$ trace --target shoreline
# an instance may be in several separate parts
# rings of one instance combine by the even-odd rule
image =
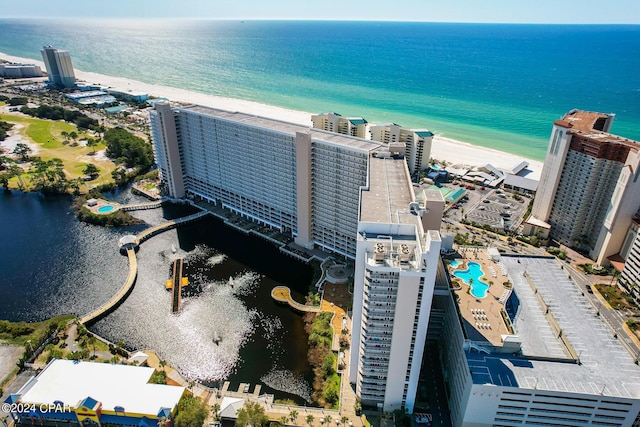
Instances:
[[[197,104],[226,110],[242,112],[250,114],[307,126],[311,126],[311,113],[274,106],[251,101],[205,94],[188,90],[146,83],[126,78],[105,75],[93,72],[87,72],[75,69],[76,79],[114,88],[123,91],[137,91],[147,93],[151,96],[166,98],[172,101],[190,104]],[[434,135],[431,153],[431,158],[457,165],[479,166],[489,163],[498,168],[509,169],[526,160],[529,164],[527,178],[539,179],[541,174],[543,162],[538,161],[521,156],[456,140],[439,135]],[[43,62],[27,58],[13,56],[0,52],[0,59],[16,62],[33,63],[45,70]]]

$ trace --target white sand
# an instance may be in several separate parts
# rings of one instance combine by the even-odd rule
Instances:
[[[12,153],[18,143],[22,143],[27,145],[32,151],[31,151],[30,155],[36,155],[39,151],[39,146],[28,139],[23,138],[19,130],[23,128],[23,125],[19,124],[15,124],[8,132],[8,137],[4,141],[0,141],[0,146],[4,151],[3,155],[8,157],[17,159],[18,157]]]
[[[122,91],[140,91],[156,97],[163,97],[178,102],[198,104],[228,110],[242,112],[299,124],[311,127],[310,113],[287,109],[254,102],[203,94],[187,90],[149,84],[124,78],[108,76],[91,72],[85,72],[75,69],[77,79],[92,83],[112,87]],[[532,172],[526,177],[534,179],[539,179],[543,163],[508,153],[474,145],[444,137],[436,136],[433,142],[431,157],[440,160],[444,160],[452,164],[462,164],[472,166],[477,166],[489,163],[496,167],[508,169],[524,161],[529,162],[529,168]],[[45,69],[43,63],[32,59],[16,57],[0,53],[0,58],[9,61],[28,63],[34,63]]]

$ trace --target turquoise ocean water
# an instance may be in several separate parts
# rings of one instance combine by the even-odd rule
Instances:
[[[41,60],[39,50],[44,43],[70,51],[75,68],[233,98],[239,98],[310,112],[333,111],[346,115],[361,115],[370,122],[391,121],[407,127],[427,128],[445,136],[543,161],[552,121],[574,108],[617,113],[612,132],[640,141],[640,26],[536,25],[278,21],[208,21],[0,20],[0,52]]]

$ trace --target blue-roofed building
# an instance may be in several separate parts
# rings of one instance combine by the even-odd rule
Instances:
[[[154,368],[53,359],[36,377],[25,384],[21,390],[5,399],[5,403],[17,403],[16,408],[29,408],[28,412],[13,412],[9,414],[16,423],[45,426],[104,426],[121,426],[156,427],[161,419],[167,420],[167,426],[171,426],[171,420],[176,416],[178,403],[185,391],[184,387],[173,386],[149,383]]]

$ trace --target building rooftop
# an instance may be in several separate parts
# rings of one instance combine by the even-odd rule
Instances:
[[[65,360],[53,360],[39,375],[28,382],[19,392],[22,403],[52,404],[57,401],[75,407],[89,397],[101,403],[104,410],[114,411],[116,407],[122,407],[129,413],[156,416],[162,408],[174,408],[185,391],[184,387],[153,384],[147,384],[154,371],[154,368]]]
[[[301,125],[258,116],[240,112],[232,112],[215,108],[196,105],[186,106],[182,109],[227,120],[234,121],[287,134],[295,138],[296,132],[311,134],[312,140],[317,140],[328,142],[358,150],[365,151],[370,151],[380,147],[378,143],[351,136],[316,129]]]
[[[527,178],[517,175],[507,174],[504,179],[504,185],[508,185],[525,189],[531,191],[535,192],[539,184],[538,180]]]
[[[603,113],[580,110],[572,110],[564,116],[562,120],[556,121],[555,124],[570,128],[572,132],[603,142],[616,142],[634,145],[637,149],[639,142],[615,135],[608,132],[604,131],[607,122],[612,120],[616,115]]]
[[[475,384],[488,384],[545,390],[597,394],[627,398],[640,398],[640,367],[634,364],[633,358],[622,346],[585,296],[554,258],[540,257],[513,257],[502,255],[501,261],[506,267],[515,292],[520,302],[519,309],[514,322],[516,334],[521,338],[523,357],[517,357],[510,354],[467,352],[467,358]],[[557,334],[549,322],[555,321],[581,363],[575,363],[569,358],[567,346],[557,338]],[[533,285],[555,319],[550,320],[535,293]]]
[[[361,195],[360,221],[377,223],[396,224],[417,224],[421,218],[409,212],[409,204],[414,201],[414,194],[413,189],[404,158],[370,156],[369,169],[369,185],[368,190],[362,190]]]

